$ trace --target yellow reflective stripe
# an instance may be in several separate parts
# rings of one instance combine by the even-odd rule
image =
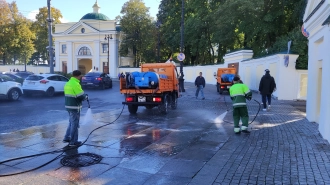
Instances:
[[[240,132],[240,128],[234,128],[234,132]]]
[[[242,126],[241,129],[243,130],[247,130],[249,128],[245,126]]]
[[[231,95],[231,97],[240,96],[245,96],[245,94],[234,94],[236,95]]]
[[[246,94],[250,93],[250,91],[249,91],[244,94]]]
[[[235,106],[236,105],[246,105],[246,103],[234,103],[233,105]]]
[[[71,97],[76,98],[76,95],[66,94],[64,95],[67,97]]]
[[[74,109],[78,109],[83,107],[81,106],[65,106],[65,108]]]
[[[78,96],[76,97],[83,95],[84,93],[84,91],[83,91],[75,96]]]

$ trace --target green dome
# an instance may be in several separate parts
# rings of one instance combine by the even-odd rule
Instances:
[[[89,13],[85,15],[79,20],[93,19],[96,20],[101,20],[105,21],[110,20],[107,16],[101,13]]]

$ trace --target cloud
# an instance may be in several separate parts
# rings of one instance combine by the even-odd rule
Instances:
[[[29,12],[27,16],[28,19],[35,21],[36,20],[36,16],[39,12],[39,10],[34,10],[30,12]]]
[[[34,10],[30,12],[29,12],[27,16],[27,18],[33,21],[36,21],[36,16],[39,12],[39,10]],[[69,22],[69,20],[63,17],[63,18],[60,19],[61,23],[65,23]]]
[[[64,18],[60,18],[61,23],[66,23],[71,22],[69,20],[63,17]]]

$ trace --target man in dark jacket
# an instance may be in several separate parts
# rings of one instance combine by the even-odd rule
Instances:
[[[261,78],[259,85],[259,91],[262,96],[263,107],[263,111],[265,111],[270,108],[271,104],[271,97],[272,93],[276,90],[276,84],[274,78],[270,75],[270,71],[267,69],[265,70],[266,74]],[[268,102],[268,108],[266,102],[266,101],[266,97]]]
[[[197,100],[199,92],[200,90],[201,94],[203,100],[205,99],[203,91],[203,88],[205,88],[205,80],[203,76],[202,77],[202,72],[200,72],[199,75],[195,80],[195,85],[197,88],[195,95]]]

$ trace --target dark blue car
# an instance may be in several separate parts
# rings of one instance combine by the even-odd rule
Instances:
[[[101,89],[112,88],[112,80],[108,74],[100,72],[90,72],[88,73],[82,77],[81,82],[82,88],[99,88]]]

